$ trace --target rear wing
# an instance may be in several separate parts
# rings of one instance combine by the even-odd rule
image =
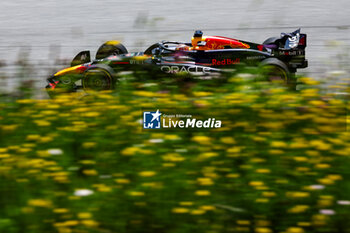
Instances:
[[[294,32],[286,34],[284,33],[281,34],[281,45],[276,51],[275,49],[275,54],[283,61],[287,64],[288,64],[289,68],[292,69],[304,68],[308,67],[308,62],[306,58],[305,60],[305,49],[307,45],[307,36],[306,34],[302,34],[300,33],[300,29],[299,29]]]
[[[300,31],[300,27],[299,29],[291,33],[282,33],[281,36],[282,41],[286,41],[284,43],[284,49],[305,49],[307,45],[307,35],[305,34],[301,34]]]

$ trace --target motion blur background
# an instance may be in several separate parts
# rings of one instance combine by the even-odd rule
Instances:
[[[44,87],[45,79],[50,73],[67,64],[80,51],[86,49],[91,50],[93,56],[100,45],[107,40],[121,40],[129,51],[142,51],[153,43],[162,40],[170,40],[189,41],[195,29],[202,29],[205,34],[226,36],[261,43],[270,36],[277,36],[282,32],[290,32],[301,26],[302,32],[308,34],[307,58],[309,59],[309,67],[300,73],[323,80],[327,79],[331,84],[335,84],[340,76],[349,69],[350,13],[350,1],[346,0],[325,1],[315,0],[304,1],[300,0],[287,1],[265,0],[232,1],[226,0],[217,1],[199,0],[188,1],[184,0],[172,1],[151,0],[118,1],[106,0],[102,1],[80,0],[73,1],[65,0],[58,1],[50,0],[45,1],[31,0],[2,0],[0,6],[0,90],[9,92],[16,88],[20,80],[35,80],[35,87]]]

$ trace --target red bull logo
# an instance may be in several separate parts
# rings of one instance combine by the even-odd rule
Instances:
[[[223,65],[231,65],[240,63],[240,59],[238,58],[234,60],[230,59],[226,59],[220,60],[212,59],[212,65],[218,66]]]

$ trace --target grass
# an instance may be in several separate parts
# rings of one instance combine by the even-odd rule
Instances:
[[[64,95],[52,100],[18,99],[8,99],[0,104],[0,232],[19,233],[58,232],[62,233],[105,232],[169,232],[174,233],[197,232],[255,232],[259,233],[278,232],[292,233],[313,232],[350,232],[350,225],[347,220],[350,210],[350,190],[349,175],[350,135],[346,127],[346,114],[347,102],[329,94],[321,94],[316,82],[309,78],[301,78],[306,86],[304,90],[293,92],[278,85],[245,81],[237,76],[224,83],[200,82],[195,85],[186,85],[186,91],[170,83],[147,85],[141,82],[123,80],[117,92],[92,94],[83,98],[76,98],[72,95]],[[188,111],[203,119],[214,116],[224,122],[221,129],[193,130],[143,130],[140,122],[143,109],[167,111],[173,110]]]

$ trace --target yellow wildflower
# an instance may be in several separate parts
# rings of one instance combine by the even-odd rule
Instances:
[[[125,156],[132,156],[136,154],[139,150],[139,148],[137,147],[128,147],[121,151],[121,154]]]
[[[264,227],[258,227],[256,228],[255,229],[255,233],[272,233],[272,230],[270,228]]]
[[[80,212],[82,213],[78,213],[78,218],[81,219],[88,219],[92,217],[91,213],[87,212]]]
[[[50,208],[52,206],[52,202],[50,200],[38,199],[33,199],[28,201],[28,205],[36,207],[41,207]]]
[[[88,169],[84,170],[83,169],[82,173],[88,176],[94,176],[98,174],[99,173],[95,170],[93,169],[87,170]]]
[[[121,178],[119,179],[115,179],[115,182],[119,184],[129,184],[130,182],[130,180],[129,179],[125,179]]]
[[[210,144],[211,138],[206,136],[195,136],[191,139],[194,141],[198,143],[203,145],[207,145]]]
[[[211,195],[211,192],[207,190],[197,190],[195,193],[195,195],[200,196],[207,196]]]
[[[172,211],[174,213],[181,214],[190,212],[189,211],[189,209],[181,207],[176,207],[178,208],[173,208]]]
[[[297,227],[289,227],[286,232],[287,233],[304,233],[304,232],[303,228]]]
[[[151,177],[157,174],[155,173],[157,172],[151,171],[141,171],[143,172],[139,172],[139,175],[143,177]]]

